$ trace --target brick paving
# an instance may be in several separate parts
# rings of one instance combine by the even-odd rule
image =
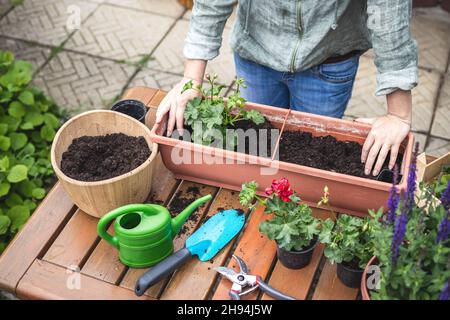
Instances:
[[[34,65],[35,74],[33,81],[49,94],[57,103],[73,114],[91,108],[105,108],[126,89],[132,86],[144,85],[168,90],[181,78],[183,69],[183,41],[188,29],[191,11],[185,9],[175,0],[25,0],[23,5],[12,8],[8,0],[0,0],[0,48],[13,51],[18,58],[30,60]],[[426,150],[438,155],[450,150],[450,75],[449,65],[450,45],[450,15],[438,8],[413,10],[412,32],[419,46],[420,85],[413,91],[414,102],[413,129],[417,139]],[[373,63],[373,52],[368,52],[362,57],[353,96],[345,116],[351,118],[362,116],[368,117],[383,114],[386,108],[385,98],[373,96],[376,86],[376,69]],[[231,87],[235,75],[232,51],[228,43],[233,24],[236,18],[236,9],[226,24],[220,56],[208,64],[208,72],[219,74],[221,82]],[[67,29],[68,8],[71,4],[80,9],[81,27],[77,29]]]
[[[63,106],[73,113],[84,111],[97,108],[108,105],[119,95],[124,85],[134,72],[135,67],[124,64],[117,63],[113,61],[84,55],[76,53],[64,51],[49,61],[47,65],[41,70],[34,79],[34,83],[53,97],[58,105]]]
[[[65,48],[104,58],[108,58],[117,60],[138,61],[142,56],[150,53],[163,38],[175,20],[174,18],[125,8],[107,5],[101,5],[92,16],[88,18],[79,31],[74,34],[72,38],[68,41]]]

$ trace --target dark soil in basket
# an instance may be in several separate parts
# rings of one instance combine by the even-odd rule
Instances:
[[[311,167],[344,174],[372,179],[376,179],[376,176],[368,175],[364,175],[364,165],[361,161],[362,146],[355,142],[340,141],[331,136],[313,137],[311,133],[307,132],[291,131],[285,131],[280,140],[279,153],[279,159],[282,161]],[[388,155],[382,169],[388,168],[390,153]],[[403,155],[399,154],[397,158],[397,163],[400,168]]]
[[[101,136],[83,136],[73,140],[67,151],[62,154],[61,169],[65,174],[71,178],[82,181],[99,181],[111,178],[127,173],[141,165],[150,157],[151,151],[144,137],[134,137],[120,133]]]

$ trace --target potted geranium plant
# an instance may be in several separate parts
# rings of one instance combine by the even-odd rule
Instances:
[[[342,213],[336,220],[336,215],[330,206],[328,186],[324,187],[324,195],[318,205],[319,206],[326,205],[336,221],[328,219],[323,223],[319,241],[325,245],[324,254],[332,264],[337,263],[337,277],[347,286],[353,288],[359,288],[363,271],[368,262],[373,255],[371,236],[371,225],[368,217],[364,218],[353,217]]]
[[[305,267],[310,263],[314,249],[318,242],[318,238],[321,228],[321,221],[313,216],[311,208],[307,205],[303,203],[297,193],[292,189],[288,180],[284,178],[278,181],[274,180],[271,186],[266,189],[267,198],[263,199],[257,196],[256,192],[258,185],[254,181],[242,184],[242,189],[240,193],[240,201],[243,206],[253,209],[257,204],[265,206],[265,213],[270,214],[274,214],[272,218],[261,223],[259,229],[261,233],[265,235],[270,239],[276,241],[278,258],[285,267],[292,269],[299,269]]]
[[[364,268],[367,264],[373,254],[371,243],[371,232],[369,218],[359,218],[350,216],[345,214],[341,214],[335,223],[330,220],[324,222],[322,231],[319,239],[321,243],[326,245],[324,254],[332,264],[337,263],[337,277],[347,286],[353,288],[359,288]]]
[[[384,217],[382,210],[371,212],[372,218],[374,253],[375,257],[371,259],[364,273],[361,285],[363,299],[440,299],[449,300],[450,262],[450,217],[449,213],[450,205],[450,182],[440,197],[440,204],[433,200],[433,190],[428,186],[422,185],[417,199],[415,199],[416,184],[416,153],[415,151],[409,172],[406,191],[401,198],[397,193],[395,183],[392,187],[392,192],[388,203],[389,211]]]

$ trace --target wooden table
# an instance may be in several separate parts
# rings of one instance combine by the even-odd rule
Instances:
[[[120,263],[117,250],[97,236],[96,225],[99,220],[84,213],[73,204],[58,182],[34,213],[28,222],[0,258],[0,287],[15,294],[20,298],[29,299],[137,299],[133,291],[136,280],[146,270],[128,268]],[[234,260],[229,259],[233,253],[244,259],[248,265],[251,273],[261,275],[269,284],[285,293],[300,299],[357,299],[358,290],[345,287],[336,277],[336,266],[329,263],[323,256],[323,246],[317,246],[310,266],[300,270],[289,270],[276,260],[276,245],[258,232],[258,224],[266,218],[261,207],[253,212],[246,212],[248,223],[243,231],[227,246],[223,249],[210,262],[201,262],[194,258],[170,277],[149,289],[141,299],[229,299],[228,294],[231,283],[220,277],[213,268],[226,265],[236,268]],[[176,251],[182,247],[187,237],[201,224],[202,220],[224,208],[241,208],[237,192],[187,181],[176,180],[164,166],[159,156],[152,191],[148,202],[158,202],[169,206],[179,198],[190,193],[196,187],[201,195],[212,194],[214,199],[196,211],[197,219],[188,220],[186,233],[176,237],[174,241]],[[154,89],[138,87],[130,89],[123,97],[140,100],[145,103],[153,114],[165,93]],[[245,297],[247,299],[271,299],[258,291]],[[329,212],[314,208],[314,214],[321,218],[329,217]]]

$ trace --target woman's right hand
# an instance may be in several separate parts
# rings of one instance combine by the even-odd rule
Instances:
[[[188,102],[196,97],[202,97],[199,91],[195,89],[198,85],[201,85],[205,72],[207,61],[203,60],[198,60],[188,59],[185,63],[184,77],[172,90],[171,89],[161,102],[156,113],[156,121],[155,123],[157,127],[161,124],[162,120],[166,114],[169,114],[167,129],[167,136],[171,136],[175,126],[175,125],[181,136],[183,134],[184,114],[185,109]],[[189,89],[183,92],[184,86],[189,81],[193,82],[193,89]]]
[[[199,84],[199,82],[189,78],[185,77],[168,92],[161,102],[157,110],[156,117],[156,125],[159,126],[167,112],[169,115],[167,125],[167,136],[171,136],[174,129],[175,125],[181,136],[183,134],[184,114],[185,109],[188,102],[196,97],[202,97],[199,91],[195,89],[189,89],[183,92],[183,88],[187,82],[192,81],[194,85],[193,87],[197,87]]]

